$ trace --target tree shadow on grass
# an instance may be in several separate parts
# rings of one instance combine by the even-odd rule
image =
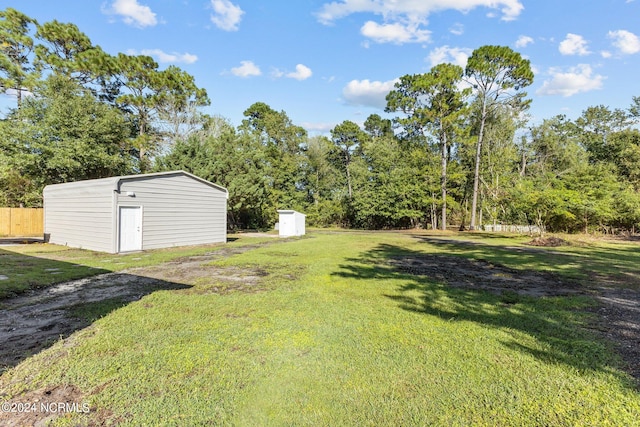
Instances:
[[[588,263],[584,262],[586,255],[579,250],[565,250],[553,247],[545,248],[519,245],[499,247],[489,245],[481,241],[458,240],[436,237],[415,235],[415,238],[423,242],[435,245],[443,251],[465,256],[485,259],[494,262],[509,265],[520,265],[530,263],[550,271],[562,274],[566,280],[577,280],[590,285],[594,285],[593,277],[597,277],[602,282],[609,282],[616,281],[618,286],[622,285],[631,288],[640,289],[640,247],[631,246],[612,248],[604,248],[596,246],[583,245],[588,246]],[[484,233],[481,238],[486,241]]]
[[[28,357],[49,347],[58,340],[90,325],[96,320],[126,305],[158,290],[176,290],[190,288],[188,285],[126,273],[108,273],[104,270],[66,262],[26,255],[10,251],[0,250],[0,274],[4,279],[0,281],[0,290],[4,290],[3,295],[13,295],[0,300],[0,372],[18,364]]]
[[[360,280],[393,279],[401,283],[394,292],[384,295],[397,302],[400,309],[457,322],[466,321],[511,332],[512,339],[501,343],[507,348],[525,353],[547,363],[567,365],[582,371],[598,371],[612,373],[630,388],[634,388],[632,382],[617,369],[620,365],[608,346],[589,327],[591,317],[586,309],[595,304],[588,291],[573,281],[564,279],[557,274],[532,270],[516,270],[488,260],[494,247],[473,246],[474,258],[461,257],[455,244],[448,248],[437,247],[441,252],[431,254],[409,250],[399,246],[382,244],[356,258],[349,259],[333,274],[354,281]],[[510,255],[536,262],[535,253],[517,253]],[[534,347],[520,333],[533,337],[537,342]]]

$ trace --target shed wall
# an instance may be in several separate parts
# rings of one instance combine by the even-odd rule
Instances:
[[[119,192],[116,196],[117,206],[143,206],[143,225],[142,246],[144,250],[176,246],[203,244],[226,241],[226,227],[227,203],[226,192],[184,175],[169,175],[143,178],[126,179],[121,182]],[[127,192],[135,192],[135,197],[127,196]]]
[[[296,231],[296,235],[301,236],[306,234],[306,217],[304,214],[297,212],[294,213]]]
[[[305,215],[296,211],[290,210],[278,210],[279,216],[279,236],[283,237],[300,236],[305,234]]]
[[[112,252],[113,230],[113,180],[95,180],[89,185],[57,185],[49,186],[44,189],[44,233],[48,235],[51,243],[99,251]]]

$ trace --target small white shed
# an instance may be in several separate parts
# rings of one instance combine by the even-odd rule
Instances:
[[[281,237],[300,236],[305,235],[305,227],[306,215],[294,210],[278,210],[279,218],[279,236]]]
[[[113,253],[220,242],[226,242],[228,193],[225,188],[183,171],[166,172],[114,177],[50,185],[44,188],[44,228],[45,238],[52,243],[105,252]]]

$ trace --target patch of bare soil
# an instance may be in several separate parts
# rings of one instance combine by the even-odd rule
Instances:
[[[613,342],[628,371],[637,381],[638,387],[640,387],[640,290],[615,287],[599,287],[596,297],[601,304],[592,310],[598,315],[594,327],[609,340]]]
[[[269,274],[266,270],[258,268],[223,267],[207,265],[204,264],[212,259],[203,258],[196,260],[192,258],[179,262],[171,262],[155,266],[151,268],[143,268],[128,271],[142,276],[197,286],[185,291],[195,293],[216,293],[223,294],[235,291],[253,293],[264,289],[261,285],[261,279]]]
[[[253,292],[260,290],[260,279],[269,274],[264,270],[255,268],[219,267],[206,265],[215,260],[237,254],[268,243],[234,248],[227,247],[199,256],[187,257],[151,267],[129,269],[122,272],[105,274],[58,284],[44,289],[37,289],[13,298],[0,300],[0,373],[72,333],[90,325],[87,320],[72,316],[73,309],[83,305],[117,299],[123,303],[135,301],[152,292],[159,290],[184,290],[188,292],[211,293],[225,293],[234,291]],[[5,403],[0,414],[0,426],[45,426],[58,417],[70,412],[89,412],[79,389],[70,384],[56,387],[28,392],[17,399],[6,401],[0,393],[0,403]],[[96,418],[109,418],[106,412]],[[24,407],[25,402],[29,404],[29,408]]]
[[[86,320],[72,316],[69,311],[73,307],[105,300],[110,300],[116,297],[125,303],[137,300],[148,293],[161,289],[178,289],[188,287],[179,284],[127,273],[108,273],[92,277],[61,283],[45,289],[34,290],[20,296],[4,300],[0,304],[0,340],[3,344],[0,348],[0,371],[15,365],[25,358],[49,346],[54,342],[88,325]]]
[[[471,260],[454,256],[397,256],[389,262],[401,272],[429,277],[453,287],[486,291],[501,295],[511,292],[528,297],[567,296],[583,294],[593,295],[600,304],[589,310],[597,314],[595,322],[591,326],[614,345],[628,372],[636,379],[640,388],[640,287],[629,288],[630,283],[621,284],[616,279],[601,277],[579,285],[566,281],[552,273],[516,270],[482,260]]]
[[[202,255],[186,257],[150,267],[131,269],[127,272],[145,277],[189,285],[198,285],[186,291],[197,293],[226,293],[236,291],[253,293],[264,289],[261,285],[262,279],[269,274],[266,270],[255,267],[238,267],[234,266],[224,267],[208,265],[215,260],[244,252],[252,248],[269,244],[271,242],[237,248],[224,248],[220,250]]]
[[[275,234],[263,232],[241,232],[237,234],[243,237],[259,237],[257,238],[264,237],[273,238],[277,238],[280,236],[277,234]]]
[[[41,389],[29,392],[22,396],[17,400],[4,401],[2,411],[0,411],[0,425],[8,427],[20,427],[27,426],[42,427],[46,426],[57,417],[70,413],[89,413],[91,409],[88,403],[83,400],[84,396],[78,388],[72,385],[62,385],[54,387]]]
[[[584,292],[577,285],[564,281],[551,273],[522,271],[494,264],[484,260],[473,260],[459,257],[434,255],[432,256],[399,256],[392,259],[390,264],[407,273],[426,276],[440,281],[454,287],[488,291],[500,295],[510,291],[520,295],[535,297],[576,295]]]
[[[0,301],[0,373],[72,333],[89,325],[87,320],[76,317],[72,314],[73,310],[86,304],[91,304],[116,299],[124,304],[141,299],[143,296],[158,290],[172,290],[183,289],[187,291],[213,293],[224,293],[234,291],[254,292],[260,289],[260,279],[267,275],[266,271],[259,269],[222,268],[206,265],[212,261],[249,250],[264,244],[232,248],[228,247],[199,256],[189,257],[150,267],[130,269],[122,272],[105,274],[58,284],[44,289],[35,289],[19,296]]]
[[[547,237],[537,237],[525,244],[532,246],[547,247],[557,247],[562,246],[569,245],[569,242],[561,238],[553,236]]]

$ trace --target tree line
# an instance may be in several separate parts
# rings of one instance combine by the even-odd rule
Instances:
[[[587,108],[577,120],[559,115],[530,126],[527,111],[531,102],[525,90],[535,79],[529,61],[507,46],[481,46],[472,53],[465,68],[450,64],[439,64],[426,73],[401,76],[387,98],[386,110],[394,119],[372,114],[361,125],[345,119],[325,136],[309,136],[305,129],[293,123],[287,114],[259,101],[248,107],[238,127],[223,118],[201,113],[200,108],[210,103],[205,90],[196,86],[194,78],[174,65],[162,70],[149,56],[108,55],[74,25],[54,21],[42,24],[9,7],[0,13],[0,88],[16,95],[17,105],[0,123],[0,206],[40,206],[44,184],[143,172],[182,169],[229,188],[229,225],[233,228],[265,228],[274,224],[277,209],[290,208],[306,212],[311,225],[380,229],[417,227],[478,229],[487,224],[533,224],[550,231],[634,231],[640,223],[640,97],[632,97],[629,109],[621,109],[600,105]]]
[[[42,188],[47,184],[104,177],[129,173],[150,171],[153,167],[153,158],[174,141],[201,127],[204,117],[197,109],[210,103],[206,91],[196,85],[193,76],[173,65],[163,69],[149,56],[124,54],[110,55],[96,45],[74,24],[51,21],[43,24],[12,8],[0,11],[0,90],[16,97],[16,105],[0,123],[0,205],[36,206],[42,203],[41,196]]]

